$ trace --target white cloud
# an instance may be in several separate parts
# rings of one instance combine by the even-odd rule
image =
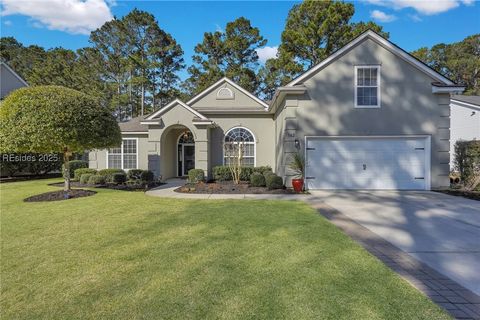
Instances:
[[[2,7],[1,16],[22,15],[30,17],[36,25],[40,25],[51,30],[56,30],[65,31],[74,34],[88,34],[105,23],[114,18],[106,1],[102,0],[1,0]],[[115,2],[109,2],[111,5]]]
[[[421,14],[428,15],[432,15],[448,11],[457,7],[462,3],[466,5],[472,5],[474,1],[472,0],[364,0],[367,2],[376,5],[380,6],[389,7],[398,10],[406,8],[412,8]]]
[[[224,31],[222,27],[218,24],[215,24],[216,32],[218,32],[223,33]]]
[[[258,56],[260,61],[263,63],[267,62],[265,61],[271,58],[275,58],[277,54],[278,50],[278,46],[268,47],[270,46],[265,46],[265,47],[257,49],[256,50]]]
[[[378,10],[374,10],[370,12],[370,17],[381,22],[391,22],[395,20],[396,20],[396,16],[387,14],[385,12]]]
[[[419,15],[415,14],[409,14],[408,16],[412,21],[417,22],[421,22],[422,20],[422,19]]]
[[[8,20],[6,20],[2,23],[6,26],[11,26],[12,25],[12,21]]]

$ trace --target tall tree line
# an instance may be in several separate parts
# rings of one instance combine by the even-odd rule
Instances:
[[[260,64],[256,50],[266,45],[267,41],[261,34],[260,30],[243,16],[226,24],[224,30],[204,33],[203,40],[194,47],[193,64],[187,69],[189,77],[181,83],[178,73],[185,68],[182,48],[170,34],[161,29],[154,17],[149,13],[135,9],[120,19],[115,18],[92,32],[89,39],[91,46],[74,51],[62,48],[45,49],[34,45],[26,47],[11,37],[0,38],[0,56],[32,85],[57,84],[83,91],[95,97],[112,111],[120,120],[147,114],[160,108],[177,97],[188,99],[225,76],[230,78],[248,90],[267,100],[272,97],[276,88],[285,84],[324,59],[367,29],[372,29],[387,39],[390,35],[383,31],[382,27],[372,22],[351,22],[355,9],[353,4],[336,1],[315,1],[307,0],[292,7],[287,16],[277,56],[266,61],[264,65]],[[479,67],[480,52],[479,35],[474,35],[458,43],[449,45],[441,44],[430,48],[422,48],[412,53],[426,63],[459,83],[466,84],[469,93],[479,93]]]
[[[413,55],[437,71],[448,77],[456,83],[467,86],[464,94],[476,95],[480,95],[480,33],[467,37],[462,41],[450,44],[439,43],[430,48],[424,47],[412,52]]]

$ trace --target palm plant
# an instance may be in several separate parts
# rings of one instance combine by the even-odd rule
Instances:
[[[297,177],[301,178],[302,179],[304,178],[305,170],[305,161],[304,157],[300,152],[296,152],[293,156],[292,160],[289,165],[289,168],[296,173]]]

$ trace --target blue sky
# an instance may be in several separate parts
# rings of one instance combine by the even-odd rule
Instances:
[[[202,41],[204,32],[224,28],[226,23],[238,17],[243,16],[251,20],[252,24],[260,29],[261,33],[268,41],[266,50],[262,51],[264,58],[275,53],[275,47],[280,44],[280,39],[288,12],[295,2],[285,1],[252,1],[248,2],[224,1],[194,2],[87,0],[1,0],[1,36],[13,36],[25,45],[36,44],[47,48],[60,47],[75,49],[89,45],[88,32],[115,16],[121,17],[136,7],[149,12],[155,16],[162,28],[173,35],[185,52],[185,62],[190,65],[195,45]],[[411,51],[423,46],[431,46],[441,42],[448,43],[460,41],[467,36],[480,32],[480,3],[473,0],[440,0],[436,1],[408,0],[364,0],[354,2],[356,11],[352,21],[364,21],[373,20],[390,33],[390,40],[406,50]],[[182,72],[182,78],[186,77],[186,72]]]

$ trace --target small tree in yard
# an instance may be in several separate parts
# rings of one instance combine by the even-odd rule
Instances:
[[[21,153],[62,153],[64,162],[65,194],[66,198],[70,189],[70,169],[68,163],[72,153],[98,148],[106,148],[118,146],[121,142],[121,134],[117,123],[107,108],[100,106],[96,100],[78,91],[59,86],[39,86],[19,89],[10,94],[2,103],[0,109],[0,153],[12,152]]]
[[[239,184],[241,176],[242,171],[243,161],[245,146],[245,142],[240,138],[236,141],[229,142],[224,144],[224,150],[225,158],[228,159],[226,164],[229,168],[232,176],[232,179],[235,184]]]

